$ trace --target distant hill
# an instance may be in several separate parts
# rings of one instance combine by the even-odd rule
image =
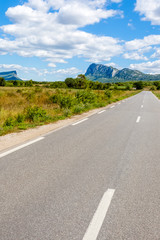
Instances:
[[[85,74],[86,77],[93,81],[108,82],[115,82],[134,81],[141,81],[139,80],[146,81],[153,81],[160,80],[160,74],[150,75],[152,74],[145,74],[137,70],[132,70],[128,68],[125,68],[121,70],[116,69],[111,66],[104,66],[106,65],[92,63],[88,68]]]
[[[0,77],[2,77],[6,80],[22,80],[17,76],[17,72],[15,71],[9,71],[7,72],[0,72]]]

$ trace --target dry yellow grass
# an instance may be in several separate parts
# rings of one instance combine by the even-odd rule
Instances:
[[[89,101],[87,105],[80,103],[74,103],[79,104],[75,110],[76,104],[71,108],[67,106],[62,108],[59,104],[56,103],[50,98],[54,95],[56,95],[64,97],[64,100],[70,96],[74,102],[76,91],[85,91],[87,90],[54,89],[42,87],[0,87],[0,136],[8,132],[16,131],[19,129],[24,129],[29,127],[33,127],[36,125],[44,124],[55,121],[59,119],[67,117],[77,113],[83,112],[93,108],[104,106],[112,102],[117,101],[124,98],[136,93],[136,91],[112,90],[111,89],[112,95],[111,99],[107,99],[104,90],[96,90],[92,91],[96,98],[95,102],[91,105]],[[37,106],[40,110],[35,110],[40,112],[47,116],[44,120],[36,118],[36,121],[22,117],[26,114],[26,109],[30,108],[31,109]],[[19,115],[23,120],[18,121],[17,118]],[[43,110],[46,112],[44,114]],[[38,112],[39,115],[42,114]]]

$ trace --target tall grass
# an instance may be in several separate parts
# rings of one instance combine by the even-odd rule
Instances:
[[[115,90],[117,89],[109,90],[92,90],[88,89],[84,90],[66,89],[56,89],[40,87],[27,87],[29,88],[21,87],[0,87],[0,135],[3,135],[7,133],[21,130],[25,129],[39,125],[50,123],[67,117],[87,111],[94,108],[106,106],[108,104],[122,99],[130,96],[137,93],[137,91],[133,91]]]

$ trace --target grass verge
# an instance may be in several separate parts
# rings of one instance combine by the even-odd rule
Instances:
[[[83,90],[67,89],[54,89],[31,87],[33,88],[25,88],[21,87],[17,88],[1,87],[0,90],[0,136],[13,132],[17,132],[23,130],[46,124],[55,122],[62,119],[68,118],[74,115],[83,113],[93,109],[107,106],[107,105],[121,100],[141,92],[136,90],[115,90],[117,89],[109,90],[95,90],[87,89]]]

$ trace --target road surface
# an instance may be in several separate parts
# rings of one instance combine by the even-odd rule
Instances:
[[[29,142],[0,154],[0,240],[142,240],[160,240],[160,101],[150,92],[143,92],[113,105],[109,108],[80,121]]]

